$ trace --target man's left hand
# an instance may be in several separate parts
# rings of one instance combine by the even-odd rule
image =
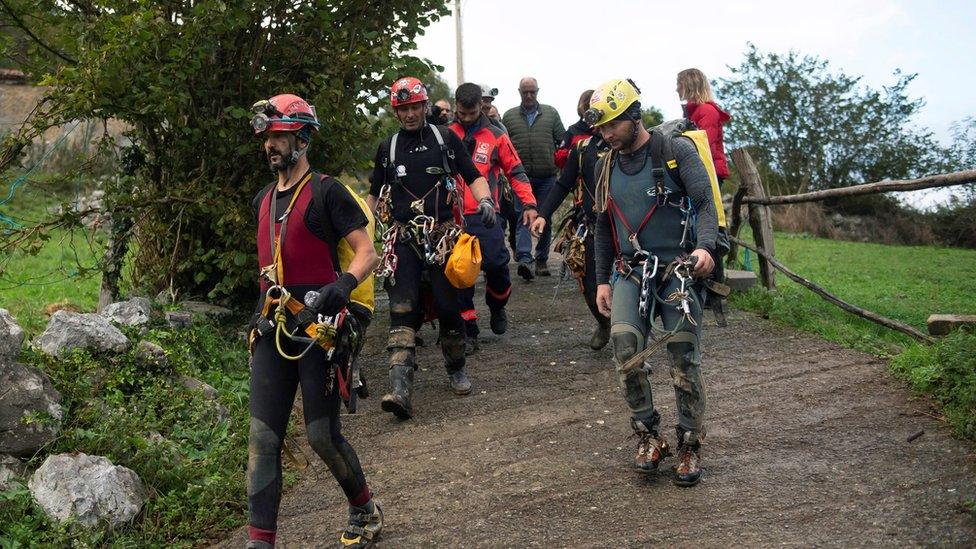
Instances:
[[[524,210],[522,218],[522,224],[528,227],[532,225],[532,224],[538,216],[537,210],[533,208],[528,208]]]
[[[696,278],[703,278],[712,272],[715,266],[714,261],[711,255],[707,250],[701,249],[696,249],[690,254],[698,259],[695,265],[694,274]]]

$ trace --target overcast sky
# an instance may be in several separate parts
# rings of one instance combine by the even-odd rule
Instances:
[[[674,90],[677,71],[696,66],[712,80],[731,75],[728,66],[739,66],[750,41],[762,51],[783,53],[791,49],[829,60],[833,69],[864,77],[864,82],[875,89],[894,82],[894,70],[919,74],[908,90],[913,97],[923,97],[927,103],[917,120],[948,144],[950,124],[976,114],[976,2],[970,0],[922,1],[867,0],[857,1],[822,0],[818,2],[730,1],[667,2],[622,0],[611,2],[557,1],[465,0],[461,3],[464,40],[464,80],[496,86],[500,92],[496,103],[502,111],[518,104],[517,84],[521,76],[534,75],[540,83],[539,101],[557,107],[566,126],[577,120],[575,106],[580,92],[615,77],[631,77],[642,88],[642,103],[660,108],[668,119],[680,116],[680,105]],[[419,40],[417,54],[443,66],[445,80],[456,87],[454,16],[437,21]]]

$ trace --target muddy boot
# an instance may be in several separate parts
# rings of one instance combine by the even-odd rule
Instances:
[[[640,422],[636,422],[632,420],[632,425],[639,440],[634,465],[639,472],[650,473],[657,470],[661,461],[672,453],[665,438],[660,436],[656,429],[649,429]]]
[[[610,323],[609,319],[600,313],[595,300],[595,295],[584,293],[584,300],[587,306],[597,323],[597,326],[589,342],[589,346],[594,350],[599,350],[606,346],[610,338]]]
[[[549,269],[545,260],[536,260],[535,267],[535,275],[538,276],[547,277],[551,276]]]
[[[371,501],[363,507],[349,506],[349,524],[343,532],[337,545],[338,549],[358,549],[371,547],[378,538],[383,528],[383,514],[380,505]]]
[[[412,386],[414,374],[414,370],[412,366],[406,365],[397,365],[390,369],[390,378],[392,393],[382,396],[381,407],[382,410],[392,413],[401,419],[407,419],[411,418],[413,414],[411,401],[412,395]]]
[[[531,262],[519,262],[517,270],[517,274],[527,281],[533,280],[535,276],[532,270]]]
[[[701,466],[701,460],[700,443],[696,435],[691,432],[684,432],[679,427],[678,431],[680,444],[678,451],[678,463],[674,467],[674,484],[681,487],[690,487],[698,484],[703,473]]]
[[[603,348],[608,344],[610,337],[610,327],[608,322],[606,323],[600,322],[595,329],[589,342],[589,346],[594,350],[599,350]]]
[[[245,549],[273,549],[274,545],[268,542],[261,540],[249,540],[247,544],[245,545]]]
[[[506,310],[502,307],[497,309],[490,309],[490,328],[494,334],[499,335],[506,333],[508,326],[508,319]]]
[[[445,361],[445,367],[449,376],[452,390],[458,395],[468,395],[471,391],[471,383],[467,376],[465,368],[464,337],[461,333],[448,332],[441,334],[441,343],[442,351]]]

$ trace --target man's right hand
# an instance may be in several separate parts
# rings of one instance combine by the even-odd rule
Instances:
[[[596,299],[597,306],[600,313],[609,318],[611,314],[612,292],[610,284],[601,284],[597,286]]]
[[[542,233],[545,229],[547,222],[545,218],[539,215],[532,224],[530,228],[531,233],[536,237],[540,237]]]

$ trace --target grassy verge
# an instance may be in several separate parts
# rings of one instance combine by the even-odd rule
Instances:
[[[31,461],[29,471],[37,467],[48,454],[77,451],[108,457],[113,463],[133,469],[141,478],[150,495],[140,516],[132,524],[113,530],[79,528],[51,521],[33,501],[26,487],[0,495],[0,547],[37,546],[189,546],[243,523],[246,509],[245,486],[248,374],[246,349],[236,331],[205,324],[175,332],[158,324],[140,337],[134,328],[127,333],[131,340],[146,339],[164,347],[170,364],[163,366],[140,365],[133,350],[118,356],[95,356],[78,351],[62,361],[25,350],[21,361],[45,370],[61,394],[65,414],[58,438]],[[219,395],[216,400],[208,399],[202,392],[188,389],[177,379],[186,374],[214,386]]]
[[[776,256],[783,264],[845,300],[883,315],[903,321],[925,331],[925,319],[932,313],[976,314],[976,250],[969,250],[916,246],[893,246],[829,240],[788,234],[776,234]],[[760,288],[732,297],[732,305],[756,312],[775,321],[802,329],[854,348],[882,356],[893,357],[891,369],[897,376],[910,382],[915,389],[933,396],[941,405],[947,420],[958,435],[976,439],[976,334],[958,333],[931,346],[918,345],[910,338],[844,312],[778,273],[778,292],[768,292]],[[758,271],[758,263],[753,255],[753,265]]]

